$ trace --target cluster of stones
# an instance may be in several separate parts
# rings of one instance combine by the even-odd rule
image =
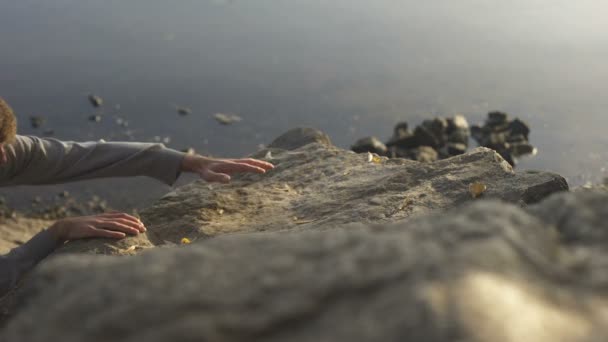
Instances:
[[[510,120],[507,113],[496,111],[488,113],[488,117],[483,126],[473,125],[471,128],[471,134],[480,146],[488,147],[496,151],[507,161],[512,165],[515,165],[516,158],[522,156],[536,153],[536,149],[529,143],[529,139],[530,129],[528,124],[518,118]]]
[[[359,140],[350,148],[355,152],[360,153],[369,152],[384,156],[391,158],[403,158],[415,160],[423,162],[431,162],[436,160],[458,155],[465,153],[468,147],[470,132],[468,123],[465,117],[460,114],[450,118],[436,118],[424,121],[419,125],[412,132],[406,122],[400,122],[395,126],[393,135],[385,144],[375,137],[367,137]]]

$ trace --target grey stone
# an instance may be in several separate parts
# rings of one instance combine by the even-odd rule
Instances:
[[[30,119],[30,124],[32,128],[39,128],[46,123],[46,119],[40,116],[31,116]]]
[[[387,155],[387,146],[380,141],[380,140],[375,137],[366,137],[358,140],[351,148],[351,150],[357,153],[361,153],[368,152],[375,153],[379,155]]]
[[[415,148],[408,151],[409,160],[410,159],[420,162],[428,163],[436,161],[439,159],[439,155],[437,151],[433,148],[428,146],[421,146],[416,148]]]
[[[463,154],[465,153],[467,149],[467,145],[466,145],[462,143],[448,143],[447,146],[447,151],[449,155],[453,156]]]
[[[103,99],[99,96],[92,94],[91,93],[88,97],[89,101],[93,107],[101,107],[103,104]]]
[[[270,148],[278,148],[288,150],[293,150],[311,143],[319,143],[328,146],[332,146],[330,138],[322,131],[312,128],[295,128],[285,133],[277,138],[267,146]]]
[[[515,119],[509,123],[509,129],[511,133],[511,135],[522,135],[524,136],[526,140],[528,140],[530,131],[529,125],[523,121],[518,118]]]
[[[516,157],[535,153],[535,147],[534,147],[528,143],[523,142],[525,143],[518,143],[510,144],[509,148],[509,152],[514,156]]]
[[[468,130],[469,126],[468,122],[464,116],[459,114],[447,119],[447,133],[449,134],[455,130]]]
[[[414,132],[417,147],[420,146],[426,146],[434,148],[439,148],[441,145],[441,141],[439,137],[435,135],[435,133],[428,127],[420,125],[422,126],[417,126]]]
[[[508,114],[503,112],[498,111],[488,112],[488,118],[487,123],[488,125],[497,126],[502,126],[502,125],[507,123],[508,119]]]

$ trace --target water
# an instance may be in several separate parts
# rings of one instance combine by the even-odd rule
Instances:
[[[437,0],[433,1],[389,0],[224,0],[183,0],[172,2],[153,0],[0,0],[0,96],[5,97],[19,115],[21,134],[40,134],[43,129],[53,129],[56,137],[67,140],[130,139],[115,121],[118,117],[127,120],[135,140],[152,142],[155,136],[172,138],[168,146],[179,149],[191,146],[201,153],[234,157],[246,155],[288,129],[301,125],[323,128],[338,146],[347,147],[361,136],[372,135],[387,139],[395,122],[405,120],[413,124],[434,115],[465,114],[471,122],[481,121],[488,110],[502,109],[531,123],[531,142],[539,148],[539,156],[522,161],[519,167],[554,171],[565,176],[571,185],[598,182],[607,175],[608,161],[605,112],[608,46],[608,5],[594,0],[516,0],[505,2],[478,0]],[[66,188],[73,193],[99,193],[117,207],[142,206],[170,189],[148,179],[79,182]],[[7,188],[0,192],[20,206],[36,194],[49,197],[66,186]],[[221,126],[211,118],[215,112],[237,113],[244,121],[228,127]],[[90,91],[103,97],[106,105],[100,110],[93,109],[85,98]],[[48,121],[42,129],[33,129],[27,124],[30,115],[43,115]],[[175,111],[175,105],[191,107],[194,113],[181,118]],[[98,113],[104,115],[101,123],[88,122],[88,116]]]

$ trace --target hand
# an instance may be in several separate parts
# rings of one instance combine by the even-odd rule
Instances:
[[[133,216],[123,213],[106,213],[98,215],[68,218],[57,221],[48,229],[58,241],[63,242],[67,240],[71,240],[96,237],[103,238],[113,238],[120,239],[126,237],[127,234],[136,235],[146,231],[146,229],[139,219]]]
[[[209,158],[198,155],[186,155],[182,161],[181,170],[185,172],[191,172],[199,174],[202,179],[209,182],[215,182],[226,183],[230,182],[230,174],[250,172],[263,174],[268,170],[275,168],[273,164],[263,161],[249,158],[245,159],[219,159]]]

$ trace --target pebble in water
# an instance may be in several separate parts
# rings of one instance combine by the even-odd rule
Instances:
[[[96,95],[92,94],[91,93],[88,97],[89,100],[92,105],[97,108],[97,107],[101,107],[103,104],[103,99],[100,97]]]
[[[192,113],[192,110],[190,108],[186,107],[184,107],[178,106],[176,109],[178,113],[179,114],[183,116],[188,115]]]
[[[242,120],[239,116],[233,114],[215,113],[214,116],[215,120],[224,125],[229,125]]]
[[[89,121],[96,122],[101,122],[102,116],[98,114],[93,114],[95,115],[90,115],[89,117]]]
[[[30,123],[33,129],[34,128],[38,128],[43,125],[46,121],[46,119],[42,117],[38,116],[31,116],[30,119]]]

